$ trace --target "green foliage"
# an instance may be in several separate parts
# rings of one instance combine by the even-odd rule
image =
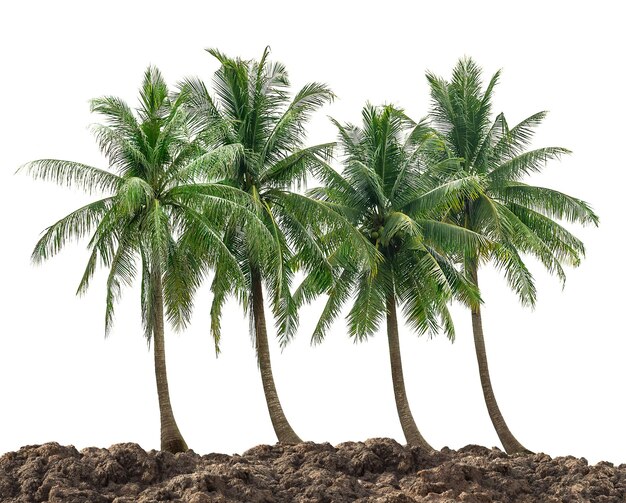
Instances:
[[[263,229],[249,225],[236,215],[225,218],[223,243],[236,263],[244,278],[242,285],[227,281],[229,274],[227,261],[218,260],[215,264],[215,274],[212,285],[211,327],[217,350],[219,350],[221,310],[227,297],[234,294],[241,302],[245,312],[252,314],[249,303],[254,272],[259,271],[267,289],[281,344],[285,345],[295,333],[298,325],[297,305],[290,290],[295,270],[300,268],[308,272],[323,270],[330,275],[329,246],[319,237],[326,232],[342,232],[350,242],[361,242],[361,236],[353,230],[346,218],[331,205],[293,191],[304,186],[309,176],[315,176],[321,180],[334,177],[334,171],[327,164],[335,144],[331,143],[305,147],[305,124],[314,112],[334,99],[334,95],[325,84],[308,83],[291,97],[287,72],[283,64],[268,61],[269,49],[265,50],[259,61],[248,61],[229,57],[214,49],[209,51],[221,64],[213,79],[214,97],[206,85],[196,78],[188,78],[181,83],[180,94],[186,97],[194,130],[219,132],[217,143],[224,146],[240,145],[241,150],[236,163],[222,165],[227,169],[221,172],[223,183],[249,195],[249,208],[263,224]],[[375,261],[376,251],[371,247],[355,260],[372,265]],[[262,232],[270,236],[269,242],[263,239]]]
[[[77,292],[85,292],[98,265],[108,268],[105,324],[106,334],[110,330],[114,317],[114,308],[124,289],[140,275],[142,316],[146,337],[150,342],[155,324],[155,284],[162,282],[167,319],[177,328],[183,328],[190,319],[194,293],[201,281],[206,267],[219,262],[228,273],[228,285],[241,288],[245,282],[236,259],[221,240],[220,224],[232,219],[245,221],[247,227],[265,228],[254,212],[245,207],[249,196],[240,190],[215,181],[232,168],[242,155],[241,145],[219,145],[214,142],[215,132],[194,130],[192,117],[184,106],[186,95],[172,97],[159,71],[151,66],[146,71],[140,91],[140,106],[135,112],[119,98],[108,96],[91,101],[91,109],[102,116],[106,123],[93,126],[96,139],[109,164],[108,171],[69,161],[45,159],[29,163],[21,169],[35,178],[81,189],[87,193],[106,192],[108,196],[76,210],[49,227],[35,246],[31,259],[37,263],[52,257],[69,241],[89,236],[90,256]]]
[[[598,225],[598,217],[586,202],[555,190],[523,183],[524,176],[541,171],[547,162],[570,152],[558,146],[528,150],[546,112],[538,112],[510,128],[503,113],[492,118],[492,96],[501,74],[497,71],[484,88],[479,67],[472,59],[460,59],[449,81],[428,73],[432,102],[430,121],[414,122],[395,106],[364,106],[361,126],[336,122],[344,164],[341,175],[329,165],[336,143],[305,146],[305,127],[312,114],[335,98],[326,84],[312,82],[291,95],[287,71],[281,63],[268,61],[268,47],[257,62],[231,58],[214,49],[207,51],[221,63],[213,79],[213,95],[200,79],[186,78],[173,95],[156,67],[147,68],[139,94],[139,108],[134,110],[117,97],[105,96],[91,101],[91,109],[105,121],[92,127],[97,142],[108,161],[108,170],[53,158],[34,161],[20,168],[30,176],[103,196],[50,225],[36,245],[31,258],[36,264],[52,257],[71,241],[89,237],[90,255],[76,293],[84,294],[98,266],[108,268],[105,327],[108,334],[122,290],[140,276],[142,316],[146,336],[150,341],[155,324],[155,284],[162,284],[167,320],[180,329],[190,320],[194,294],[210,269],[215,271],[212,283],[211,330],[219,352],[221,312],[226,299],[233,294],[252,317],[250,302],[254,276],[263,278],[283,346],[294,336],[298,326],[298,307],[324,293],[328,298],[311,340],[320,342],[346,302],[354,300],[347,318],[349,336],[361,341],[374,334],[386,314],[388,298],[398,301],[408,323],[417,333],[455,335],[446,303],[453,298],[473,307],[480,302],[477,286],[469,279],[481,262],[492,260],[524,304],[534,305],[536,294],[533,279],[522,258],[528,253],[564,281],[564,265],[577,266],[585,253],[583,243],[554,220]],[[296,270],[305,272],[305,279],[292,296],[291,289]],[[299,194],[312,176],[322,185]]]
[[[434,127],[449,153],[461,159],[455,169],[441,170],[434,175],[443,183],[469,176],[477,176],[478,186],[473,187],[474,195],[464,196],[460,204],[446,215],[447,221],[488,237],[492,243],[487,246],[476,246],[464,256],[465,268],[476,268],[481,261],[491,260],[504,274],[509,284],[524,304],[534,305],[536,294],[532,276],[523,262],[522,254],[533,255],[552,273],[565,280],[563,264],[577,266],[585,252],[582,242],[552,219],[557,219],[584,224],[598,224],[598,217],[584,201],[548,188],[528,185],[520,181],[527,175],[541,171],[548,161],[569,153],[567,149],[559,147],[547,147],[529,150],[536,128],[546,116],[546,112],[535,113],[510,129],[503,113],[492,119],[492,96],[501,72],[495,74],[484,89],[480,69],[472,59],[466,58],[457,62],[450,82],[427,72],[432,101],[430,116]]]
[[[344,304],[352,297],[354,301],[347,318],[349,335],[356,340],[363,340],[374,334],[387,313],[386,299],[393,298],[402,306],[407,322],[418,333],[437,333],[442,327],[449,337],[453,337],[454,330],[446,304],[453,297],[472,305],[480,301],[475,288],[455,267],[451,260],[454,253],[461,254],[470,246],[487,246],[487,240],[477,233],[439,221],[443,214],[458,206],[465,197],[473,197],[479,184],[477,177],[470,175],[437,186],[433,177],[426,175],[429,169],[441,168],[448,163],[458,165],[460,160],[450,159],[444,163],[432,161],[441,153],[441,143],[422,123],[416,124],[400,110],[391,106],[375,107],[367,104],[362,111],[363,127],[335,122],[339,132],[340,144],[345,154],[343,175],[326,178],[324,187],[311,190],[312,195],[341,211],[362,237],[360,242],[346,243],[340,236],[329,233],[325,236],[334,250],[329,259],[333,267],[333,276],[318,274],[308,275],[295,294],[299,303],[307,301],[324,292],[328,297],[323,312],[314,330],[312,340],[319,343]],[[359,248],[366,248],[374,246],[382,258],[375,270],[364,268],[352,258],[363,253]]]

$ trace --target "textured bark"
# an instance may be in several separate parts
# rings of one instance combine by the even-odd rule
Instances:
[[[473,331],[475,347],[484,399],[488,410],[489,416],[500,440],[505,450],[508,454],[519,453],[531,453],[513,435],[505,421],[497,403],[495,395],[491,384],[483,332],[480,305],[471,309]],[[472,264],[469,268],[469,272],[472,279],[478,287],[478,268],[476,264]]]
[[[266,402],[273,427],[279,442],[284,443],[298,443],[302,442],[289,423],[283,411],[276,389],[272,372],[264,308],[261,274],[257,269],[252,269],[251,273],[252,293],[252,308],[254,320],[255,337],[257,356]]]
[[[160,411],[161,431],[161,450],[174,453],[187,451],[188,447],[180,432],[174,417],[169,395],[169,391],[166,368],[164,336],[163,295],[161,274],[159,270],[153,272],[154,292],[154,309],[155,319],[153,336],[155,371],[159,404]]]
[[[431,451],[435,450],[425,441],[418,429],[410,409],[405,389],[399,340],[395,295],[391,294],[387,298],[387,328],[394,395],[398,414],[403,432],[406,440],[409,445],[423,448]]]

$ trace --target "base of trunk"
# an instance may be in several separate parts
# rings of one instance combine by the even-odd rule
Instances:
[[[170,439],[161,441],[161,450],[169,452],[175,454],[181,452],[186,452],[188,449],[186,442],[181,438],[177,439]]]

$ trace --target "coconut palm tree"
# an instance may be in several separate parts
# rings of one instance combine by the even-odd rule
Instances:
[[[188,106],[198,128],[222,131],[222,145],[242,145],[243,153],[230,171],[223,174],[223,183],[235,187],[248,194],[252,202],[252,209],[274,238],[272,247],[255,247],[256,237],[235,217],[225,225],[224,244],[236,259],[246,279],[244,289],[234,289],[228,278],[228,271],[218,263],[212,285],[213,298],[211,311],[212,331],[217,353],[219,349],[221,311],[226,298],[233,293],[250,316],[251,331],[270,419],[279,442],[296,443],[301,441],[286,418],[276,389],[271,364],[265,313],[264,284],[277,327],[277,335],[282,345],[286,344],[297,330],[297,307],[289,290],[295,269],[328,268],[325,245],[315,237],[322,229],[351,228],[346,220],[324,204],[293,191],[304,185],[308,176],[314,173],[323,177],[331,172],[325,162],[332,153],[333,143],[304,147],[305,125],[312,113],[333,99],[334,95],[325,84],[308,83],[290,98],[288,73],[282,63],[268,62],[269,47],[258,62],[229,57],[214,49],[207,50],[221,65],[214,77],[215,96],[211,95],[203,82],[196,78],[185,79],[180,90],[189,97]],[[357,242],[362,238],[349,230],[346,234],[348,240]],[[376,252],[372,248],[369,255],[373,258]]]
[[[455,169],[440,173],[442,181],[448,176],[477,176],[481,182],[478,197],[467,198],[457,210],[448,212],[447,221],[486,236],[493,242],[490,246],[478,246],[464,255],[463,264],[466,272],[478,286],[478,267],[489,260],[503,272],[509,284],[524,305],[534,306],[536,295],[533,279],[522,258],[522,253],[534,256],[552,273],[565,280],[563,265],[577,266],[584,255],[584,244],[554,220],[558,219],[585,224],[598,224],[598,217],[584,201],[552,189],[525,184],[521,180],[527,175],[541,171],[548,160],[557,159],[570,151],[560,147],[547,147],[528,150],[536,128],[546,116],[546,112],[538,112],[510,128],[503,113],[492,119],[492,95],[501,73],[497,71],[483,90],[480,67],[470,58],[458,61],[449,82],[427,72],[432,98],[431,116],[433,125],[444,140],[451,154],[463,159]],[[480,305],[471,307],[472,324],[482,389],[490,418],[507,453],[529,452],[510,431],[498,406],[490,379],[484,339]]]
[[[362,111],[363,127],[335,122],[339,130],[340,144],[345,155],[343,174],[328,178],[324,187],[312,189],[309,193],[342,211],[368,243],[378,250],[383,257],[375,271],[364,270],[351,260],[356,250],[346,243],[339,244],[329,259],[334,267],[334,278],[326,278],[320,274],[307,276],[295,295],[297,301],[308,300],[324,291],[329,296],[313,334],[313,342],[321,341],[344,304],[353,296],[352,307],[347,317],[349,335],[361,342],[376,333],[382,321],[386,322],[394,394],[400,422],[408,444],[432,450],[417,428],[408,402],[403,375],[399,336],[397,307],[401,306],[406,322],[417,333],[436,333],[441,327],[451,339],[455,331],[446,304],[453,296],[470,305],[477,305],[479,298],[471,283],[456,270],[448,253],[459,253],[486,241],[474,232],[437,220],[442,213],[473,194],[477,181],[474,177],[458,178],[437,186],[424,174],[440,144],[422,123],[416,124],[400,110],[391,106],[375,107],[367,104]],[[459,162],[448,158],[435,167],[441,169]]]
[[[235,285],[244,281],[235,259],[221,242],[219,233],[210,224],[218,225],[234,214],[254,225],[256,216],[233,201],[247,197],[234,188],[204,182],[237,160],[241,149],[234,146],[211,147],[212,133],[193,134],[188,115],[183,106],[185,95],[171,99],[161,73],[151,66],[146,70],[140,90],[140,106],[135,112],[121,99],[108,96],[91,101],[91,109],[104,117],[105,123],[93,127],[100,148],[108,160],[108,169],[101,169],[76,162],[51,159],[36,160],[21,168],[33,177],[84,190],[88,193],[103,192],[107,195],[76,210],[50,226],[36,245],[32,255],[33,262],[39,263],[55,255],[70,241],[90,236],[89,247],[91,253],[77,293],[85,292],[98,264],[108,268],[105,325],[105,334],[109,333],[112,325],[115,305],[121,295],[122,287],[131,285],[137,275],[141,275],[141,307],[145,338],[154,345],[154,360],[161,424],[161,449],[173,452],[186,451],[187,445],[177,426],[170,400],[167,376],[164,341],[165,318],[179,330],[189,321],[194,291],[198,285],[203,264],[219,261],[223,269],[228,270]]]

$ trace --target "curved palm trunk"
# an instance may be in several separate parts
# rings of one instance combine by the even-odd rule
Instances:
[[[484,398],[490,418],[498,436],[505,450],[508,454],[521,453],[531,453],[513,435],[507,425],[498,406],[494,392],[491,384],[483,332],[480,307],[478,306],[471,309],[472,324],[476,354],[479,368],[480,377]],[[469,272],[472,279],[478,287],[478,268],[477,264],[472,264],[469,268]]]
[[[257,268],[253,268],[251,272],[252,294],[252,309],[254,321],[255,337],[257,356],[266,401],[271,421],[279,442],[286,443],[298,443],[302,442],[289,423],[283,411],[276,389],[273,377],[268,341],[264,309],[261,275]]]
[[[417,427],[411,412],[407,398],[403,375],[398,329],[395,295],[390,293],[387,298],[387,330],[389,345],[390,359],[395,400],[398,414],[400,421],[406,440],[409,445],[423,448],[432,451],[434,450],[426,441],[422,436]]]
[[[161,450],[174,453],[187,451],[188,447],[180,432],[174,417],[169,395],[169,391],[166,368],[164,337],[163,295],[162,284],[162,280],[160,271],[156,270],[153,275],[154,279],[154,312],[155,316],[153,333],[154,347],[154,355],[155,371],[159,404],[160,411],[161,431]]]

